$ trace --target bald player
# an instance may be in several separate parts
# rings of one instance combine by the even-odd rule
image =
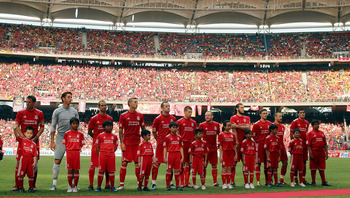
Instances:
[[[201,123],[200,122],[199,129],[202,129],[203,133],[203,138],[207,143],[208,149],[209,147],[209,151],[207,154],[207,163],[210,163],[212,167],[213,185],[217,187],[221,187],[220,186],[217,181],[217,172],[218,156],[217,149],[218,151],[217,140],[218,136],[220,133],[220,126],[218,122],[213,121],[214,116],[212,112],[208,110],[205,114],[205,118],[206,122]],[[205,169],[205,177],[206,175],[206,167]]]

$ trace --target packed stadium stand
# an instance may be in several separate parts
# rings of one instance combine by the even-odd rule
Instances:
[[[260,71],[234,71],[220,70],[212,71],[198,70],[142,68],[118,67],[74,66],[28,64],[22,63],[0,63],[0,87],[2,95],[15,96],[25,96],[31,94],[44,97],[58,97],[63,91],[72,91],[77,99],[90,100],[106,99],[111,100],[124,101],[131,97],[137,97],[143,101],[156,101],[169,100],[177,102],[185,101],[196,102],[239,102],[322,102],[349,101],[349,97],[342,97],[350,94],[350,87],[349,83],[350,75],[350,70],[335,71],[329,70],[307,70],[306,84],[304,84],[301,71],[276,71],[272,72]]]
[[[242,58],[247,59],[252,57],[261,58],[266,56],[275,57],[293,58],[302,56],[310,58],[311,57],[326,58],[335,56],[332,52],[340,52],[349,50],[349,33],[300,33],[278,34],[268,34],[264,36],[261,34],[191,34],[171,33],[127,32],[100,30],[89,30],[78,28],[73,29],[23,25],[0,24],[0,49],[7,50],[32,52],[64,54],[84,54],[104,56],[121,56],[126,57],[151,56],[165,56],[169,58],[181,57],[185,55],[194,54],[201,54],[195,58],[218,59],[233,59]],[[159,48],[157,52],[156,50],[154,35],[159,36]],[[82,33],[87,35],[86,44],[84,44]],[[305,53],[302,53],[304,48]]]

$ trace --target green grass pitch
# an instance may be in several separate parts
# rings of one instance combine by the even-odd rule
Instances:
[[[350,184],[350,170],[349,168],[350,160],[346,159],[332,158],[327,160],[326,179],[333,186],[329,187],[324,187],[320,185],[321,183],[318,173],[316,180],[317,186],[315,187],[308,186],[305,188],[300,187],[292,188],[290,186],[267,188],[269,187],[258,187],[255,189],[244,189],[243,184],[242,165],[240,162],[237,167],[236,180],[236,187],[231,190],[223,190],[220,188],[212,186],[211,168],[209,164],[207,178],[206,182],[207,190],[204,191],[199,189],[197,190],[185,188],[183,192],[179,192],[174,190],[169,191],[165,191],[165,167],[164,163],[160,166],[157,183],[157,190],[153,190],[150,192],[140,192],[136,191],[137,185],[134,170],[134,165],[129,163],[128,167],[124,190],[113,193],[108,190],[103,190],[99,193],[88,191],[87,188],[89,184],[88,171],[90,161],[90,157],[81,157],[81,165],[79,185],[77,186],[82,189],[77,193],[67,193],[67,172],[65,169],[65,157],[63,160],[60,169],[60,174],[58,180],[58,190],[53,192],[48,190],[52,183],[52,173],[53,157],[42,156],[39,162],[39,174],[37,184],[38,192],[34,193],[27,193],[12,192],[8,191],[14,186],[14,172],[16,161],[14,156],[5,156],[3,161],[0,162],[0,197],[7,197],[19,196],[48,197],[74,196],[125,195],[153,195],[186,194],[232,194],[258,192],[268,192],[291,191],[309,190],[330,189],[340,189],[349,188]],[[119,177],[120,159],[118,156],[117,161],[116,187],[119,185]],[[218,180],[221,184],[221,169],[219,166],[218,175]],[[311,182],[310,171],[307,169],[307,181]],[[24,187],[28,190],[28,179],[25,177]],[[94,188],[96,188],[97,182],[97,171],[96,171],[94,184]],[[289,168],[286,177],[286,181],[289,182]],[[197,175],[197,184],[201,183]],[[264,177],[262,174],[262,181],[264,181]]]

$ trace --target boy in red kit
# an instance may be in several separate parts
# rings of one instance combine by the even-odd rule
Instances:
[[[325,136],[323,132],[319,130],[319,121],[312,121],[311,126],[312,124],[313,130],[308,133],[307,134],[306,139],[306,143],[310,156],[310,167],[311,171],[312,183],[311,185],[316,186],[315,177],[316,179],[316,171],[318,168],[322,181],[322,186],[332,186],[326,181],[325,176],[326,161],[328,158],[328,147],[327,142]]]
[[[29,189],[28,191],[33,193],[35,192],[34,187],[34,167],[36,166],[38,154],[37,148],[36,144],[32,141],[31,140],[34,134],[34,128],[30,126],[27,126],[24,133],[25,138],[15,130],[14,129],[15,135],[19,143],[19,148],[21,148],[21,152],[22,152],[19,160],[19,164],[17,173],[18,179],[18,184],[19,192],[25,192],[25,189],[23,187],[23,180],[26,173],[28,178],[29,184]]]
[[[194,189],[198,189],[199,187],[196,183],[196,174],[200,175],[201,183],[201,189],[204,190],[206,189],[205,185],[205,181],[204,170],[208,163],[207,158],[208,149],[207,144],[206,142],[202,140],[203,136],[203,131],[200,129],[196,129],[195,132],[195,141],[192,142],[189,152],[190,154],[190,164],[192,164],[192,175],[193,187]]]
[[[118,146],[118,137],[114,134],[112,134],[113,126],[113,122],[109,120],[108,120],[104,122],[102,126],[104,130],[104,132],[99,135],[96,139],[95,146],[98,157],[99,163],[98,186],[95,191],[96,192],[100,192],[104,174],[106,172],[108,172],[110,185],[111,185],[111,191],[113,192],[117,192],[116,188],[114,187],[115,179],[115,173],[116,169],[115,160],[115,151],[117,150]]]
[[[278,174],[277,170],[278,168],[278,164],[280,160],[280,156],[282,144],[282,142],[276,135],[278,130],[278,126],[273,124],[269,126],[270,134],[270,135],[266,137],[264,147],[266,155],[266,167],[268,170],[268,187],[272,187],[272,174],[274,175],[275,185],[276,187],[280,187],[282,186],[278,181]]]
[[[253,137],[257,144],[256,163],[256,172],[257,186],[261,186],[260,180],[260,176],[261,164],[264,163],[264,168],[265,180],[266,186],[268,183],[267,178],[266,159],[264,147],[265,140],[268,135],[270,134],[269,127],[272,123],[271,122],[267,120],[268,113],[266,109],[261,109],[259,112],[261,119],[255,123],[254,124],[252,128],[252,131]]]
[[[218,160],[217,149],[218,151],[217,142],[217,138],[220,133],[220,126],[218,122],[213,121],[214,116],[212,112],[208,111],[205,114],[205,120],[207,120],[199,125],[199,129],[203,129],[203,140],[206,141],[209,150],[207,154],[208,163],[210,163],[212,168],[213,185],[216,187],[220,187],[220,186],[217,181],[217,168]],[[206,177],[206,167],[204,170],[204,177]]]
[[[192,108],[190,106],[186,106],[184,109],[184,117],[177,121],[177,122],[179,129],[179,133],[183,142],[183,148],[184,156],[183,160],[184,166],[183,171],[181,175],[181,187],[185,186],[190,188],[191,187],[192,187],[190,183],[189,182],[190,171],[189,160],[189,154],[188,152],[192,142],[194,141],[194,132],[196,128],[197,130],[197,125],[195,121],[191,119],[192,112]]]
[[[233,188],[231,184],[230,183],[231,171],[233,166],[235,166],[235,162],[237,158],[237,147],[236,149],[237,144],[235,135],[231,132],[230,131],[232,127],[230,121],[226,120],[223,124],[223,131],[219,136],[218,141],[220,156],[220,160],[222,167],[222,183],[223,181],[222,189],[227,189],[227,188],[231,189]]]
[[[179,125],[175,122],[171,122],[169,125],[170,130],[170,134],[166,136],[166,137],[163,144],[164,148],[164,163],[167,163],[166,180],[166,190],[169,191],[171,190],[170,184],[172,172],[174,171],[176,186],[175,190],[182,191],[184,190],[179,186],[179,181],[181,165],[183,162],[183,145],[182,141],[181,136],[177,134],[178,126]]]
[[[298,129],[294,129],[293,132],[293,138],[289,144],[289,151],[291,154],[291,170],[290,174],[291,182],[291,187],[295,187],[296,185],[295,181],[294,183],[294,178],[295,174],[299,171],[300,186],[305,187],[303,175],[304,167],[303,156],[304,150],[303,152],[304,144],[303,140],[300,139],[300,130]]]
[[[88,126],[88,135],[90,135],[93,139],[91,151],[91,162],[89,170],[89,181],[90,185],[88,186],[88,190],[94,190],[93,185],[95,170],[95,168],[98,168],[98,157],[96,151],[95,145],[96,139],[100,133],[104,132],[104,130],[102,126],[105,121],[109,120],[113,122],[113,118],[106,114],[107,110],[107,105],[105,101],[101,99],[98,104],[99,113],[93,117],[91,119]],[[106,171],[106,182],[105,189],[110,189],[109,181],[108,176],[108,171]]]
[[[245,135],[246,139],[242,141],[241,150],[242,156],[243,170],[245,186],[246,189],[250,189],[248,188],[254,189],[255,187],[253,183],[254,177],[255,166],[256,150],[256,144],[254,140],[252,138],[252,131],[249,129],[245,131]],[[250,183],[248,183],[248,176],[250,172]]]
[[[142,139],[143,137],[143,142],[139,145],[137,153],[138,157],[138,160],[140,168],[140,181],[138,182],[138,186],[137,191],[142,191],[142,187],[143,179],[144,179],[144,186],[143,190],[146,191],[150,191],[148,187],[147,187],[151,171],[152,165],[154,161],[153,156],[154,155],[153,151],[153,147],[151,143],[149,142],[150,138],[150,131],[146,130],[142,130],[141,135]]]
[[[71,130],[65,133],[62,143],[66,148],[66,168],[68,169],[68,173],[67,174],[69,186],[67,192],[78,192],[78,188],[77,187],[79,179],[80,161],[80,153],[81,149],[85,144],[84,135],[80,132],[77,130],[79,126],[79,119],[75,117],[74,117],[70,119]],[[73,185],[73,177],[74,179],[74,188]]]

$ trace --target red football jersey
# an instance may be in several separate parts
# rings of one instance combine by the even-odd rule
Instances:
[[[142,141],[138,147],[137,154],[137,156],[152,156],[154,155],[153,148],[152,144],[150,142],[146,142]]]
[[[31,141],[21,137],[18,137],[17,140],[19,142],[19,146],[21,149],[21,155],[26,156],[32,156],[30,157],[38,156],[37,148],[37,144],[36,146],[35,142]]]
[[[65,145],[66,149],[66,150],[71,151],[81,150],[81,149],[85,143],[84,135],[80,132],[79,131],[75,131],[69,130],[71,131],[66,132],[63,139],[62,144]]]
[[[300,154],[300,155],[304,154],[304,144],[302,139],[301,141],[300,137],[298,140],[294,139],[290,141],[289,145],[288,149],[289,147],[289,152],[292,154]]]
[[[157,134],[157,143],[161,145],[165,138],[170,132],[169,128],[169,124],[172,122],[176,122],[176,118],[173,116],[172,115],[166,116],[162,114],[155,118],[155,119],[152,126],[152,132],[153,134]]]
[[[227,133],[225,132],[221,132],[218,139],[218,145],[221,146],[223,151],[231,151],[235,150],[236,140],[235,134],[231,132]]]
[[[307,146],[311,146],[311,149],[317,151],[324,151],[324,146],[327,145],[327,141],[325,136],[323,132],[319,130],[317,131],[313,130],[308,133],[307,132],[306,144]]]
[[[34,108],[34,110],[32,111],[27,110],[29,109],[25,109],[23,110],[18,112],[15,120],[19,125],[23,134],[24,134],[26,127],[30,126],[33,127],[34,131],[34,136],[37,135],[39,127],[44,127],[44,116],[43,112]],[[39,141],[35,142],[38,143],[38,142]]]
[[[115,149],[118,145],[118,138],[115,134],[111,133],[102,132],[96,139],[95,145],[96,143],[100,148],[100,152],[113,153],[114,155]]]
[[[163,145],[165,147],[167,147],[167,151],[170,152],[179,152],[181,147],[183,147],[183,143],[180,135],[176,134],[177,135],[168,134],[165,139]]]
[[[193,141],[189,150],[189,153],[196,156],[200,157],[204,157],[207,152],[209,151],[208,148],[206,141],[200,140],[201,141],[194,140],[196,141]]]
[[[277,127],[278,125],[278,130],[276,135],[283,143],[284,137],[285,128],[284,125],[280,124],[276,124],[274,121],[273,125],[274,123]]]
[[[144,117],[141,113],[137,112],[132,113],[128,111],[120,115],[119,126],[120,129],[124,129],[123,133],[124,137],[123,142],[126,145],[135,145],[140,143],[140,129],[144,127],[145,127],[144,118]]]
[[[3,141],[0,137],[0,147],[3,147]]]
[[[177,121],[179,127],[179,131],[183,142],[185,142],[190,143],[194,141],[194,132],[197,128],[197,125],[195,121],[191,119],[181,118],[181,119]]]
[[[257,143],[265,143],[265,141],[266,137],[270,134],[269,129],[269,127],[272,123],[269,121],[263,122],[260,120],[253,124],[252,131],[253,137]]]
[[[204,122],[200,124],[198,128],[203,130],[203,140],[206,142],[209,149],[209,151],[213,151],[217,150],[217,137],[220,133],[220,127],[219,123],[213,121],[212,123]]]
[[[279,152],[281,150],[282,144],[281,140],[276,136],[272,136],[271,135],[267,136],[265,140],[264,149],[269,151],[270,152]]]
[[[106,114],[105,116],[100,115],[102,114],[98,114],[91,118],[91,119],[89,123],[88,128],[89,129],[93,131],[93,146],[95,146],[95,142],[97,137],[100,133],[104,132],[104,130],[102,126],[105,121],[109,120],[113,122],[113,118],[110,116]]]
[[[248,124],[250,124],[250,117],[246,116],[241,116],[235,115],[230,118],[230,120],[231,124],[235,124],[239,126],[244,126]],[[245,131],[244,131],[240,129],[236,129],[237,137],[240,144],[241,144],[245,137]]]
[[[255,155],[256,153],[256,144],[254,140],[252,139],[246,139],[244,140],[243,141],[241,147],[241,152],[245,154],[246,155]]]
[[[295,129],[299,129],[301,131],[300,138],[300,139],[305,140],[306,140],[306,135],[308,131],[309,127],[309,122],[306,120],[301,120],[298,118],[294,120],[291,124],[290,129],[290,133],[293,134],[293,130]]]

